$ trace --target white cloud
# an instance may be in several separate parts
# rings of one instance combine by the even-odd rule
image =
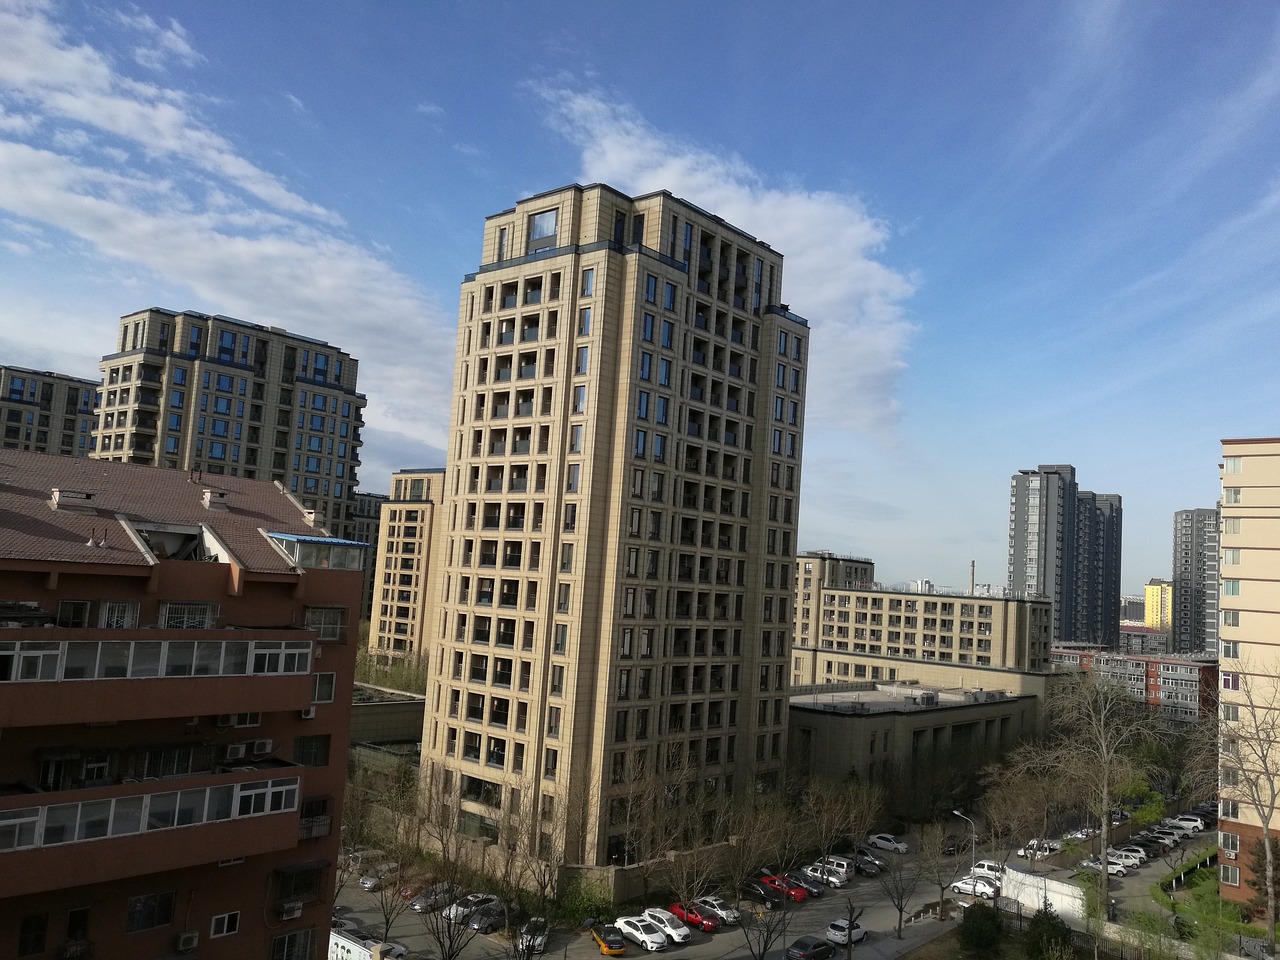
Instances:
[[[417,104],[415,108],[416,112],[433,117],[440,117],[445,115],[445,111],[443,107],[435,103],[423,101]]]
[[[38,118],[29,115],[8,113],[2,104],[0,106],[0,133],[15,135],[28,135],[35,132],[38,125]]]
[[[900,411],[896,390],[914,327],[904,316],[902,304],[914,291],[914,281],[874,259],[889,238],[888,225],[868,213],[858,196],[769,184],[746,162],[658,132],[631,109],[609,101],[599,94],[545,87],[538,91],[550,107],[553,127],[582,149],[583,182],[601,181],[634,195],[664,189],[721,216],[779,250],[786,257],[783,297],[813,328],[807,425],[871,431],[886,430],[896,424]]]
[[[117,10],[115,15],[118,22],[145,35],[149,44],[133,48],[133,57],[138,64],[152,70],[162,70],[175,61],[184,66],[191,66],[203,59],[191,45],[186,30],[176,21],[170,18],[168,26],[162,27],[149,16],[139,13],[131,15]]]
[[[306,115],[308,112],[307,108],[301,99],[289,92],[285,92],[284,96],[291,107],[297,114]]]
[[[0,4],[0,96],[24,104],[31,112],[81,125],[137,144],[147,155],[182,162],[229,182],[239,189],[285,212],[335,224],[341,221],[334,213],[295,194],[277,177],[261,169],[237,153],[231,143],[207,127],[193,112],[184,92],[134,80],[117,72],[108,57],[91,47],[69,41],[60,28],[46,17],[49,7],[38,0],[3,0]]]

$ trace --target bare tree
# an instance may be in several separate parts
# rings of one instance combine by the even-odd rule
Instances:
[[[771,948],[785,938],[790,925],[791,911],[787,909],[785,897],[779,909],[770,910],[760,909],[743,913],[740,926],[746,948],[753,960],[763,960]]]
[[[842,839],[849,838],[856,844],[861,844],[880,815],[883,805],[883,792],[880,787],[860,781],[833,782],[818,781],[811,784],[801,795],[801,809],[810,826],[813,839],[824,856],[831,854]]]
[[[1274,678],[1257,673],[1247,662],[1239,673],[1223,674],[1223,689],[1221,736],[1221,795],[1224,802],[1237,808],[1229,819],[1239,819],[1246,812],[1257,820],[1264,837],[1271,836],[1280,808],[1280,686]],[[1264,910],[1268,951],[1275,954],[1277,939],[1276,859],[1273,843],[1263,843],[1264,874],[1262,883],[1265,893]],[[1238,683],[1239,690],[1230,689],[1227,682]]]
[[[430,848],[435,860],[435,882],[428,892],[430,906],[421,916],[425,931],[440,960],[457,960],[478,933],[464,922],[460,923],[446,919],[444,911],[456,897],[460,896],[472,875],[472,841],[457,828],[458,803],[450,782],[437,771],[428,770],[422,780],[418,797],[419,820],[424,843]]]
[[[887,900],[895,907],[898,916],[896,928],[896,938],[901,940],[905,913],[909,902],[916,892],[922,877],[920,863],[913,858],[910,862],[905,856],[889,856],[887,867],[878,874],[876,879]]]
[[[755,875],[756,871],[779,849],[781,835],[790,825],[792,818],[783,808],[772,802],[755,803],[755,796],[749,796],[735,803],[730,814],[735,832],[729,839],[724,854],[724,867],[736,889],[741,882]]]
[[[949,886],[957,879],[964,868],[964,863],[955,855],[959,845],[940,822],[926,823],[919,832],[919,860],[922,877],[939,888],[939,905],[938,916],[940,920],[948,920],[946,892]]]
[[[1014,851],[1038,825],[1043,814],[1038,792],[1022,778],[1012,775],[1007,767],[1001,766],[988,769],[985,778],[988,784],[982,800],[983,814],[991,845],[1002,866],[1012,857]]]
[[[395,921],[409,909],[410,899],[400,896],[400,888],[411,881],[413,869],[421,858],[420,843],[421,839],[420,792],[416,765],[406,760],[400,762],[371,798],[381,816],[389,840],[386,860],[382,862],[391,866],[393,872],[371,891],[366,891],[366,897],[375,909],[382,922],[381,939],[385,942],[390,936],[390,930]],[[380,865],[374,864],[371,869],[377,870]]]

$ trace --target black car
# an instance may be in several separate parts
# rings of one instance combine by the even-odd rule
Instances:
[[[854,854],[852,858],[855,873],[862,876],[871,877],[878,875],[881,869],[877,862],[868,857],[858,854]]]
[[[743,898],[761,904],[768,910],[778,909],[783,906],[783,896],[780,892],[758,880],[750,879],[742,883],[740,889]]]
[[[957,854],[960,848],[960,842],[958,838],[955,834],[948,834],[943,839],[941,843],[941,851],[943,855],[951,856]]]
[[[825,887],[821,884],[816,882],[799,871],[787,871],[783,877],[788,880],[804,889],[811,897],[821,897],[825,891]]]
[[[805,936],[796,940],[787,948],[786,957],[790,960],[831,960],[835,955],[835,948],[825,940],[814,936]]]

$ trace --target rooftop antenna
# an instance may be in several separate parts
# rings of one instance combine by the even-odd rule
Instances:
[[[88,541],[83,546],[89,547],[93,547],[97,546],[95,539],[96,528],[91,528],[91,530]]]

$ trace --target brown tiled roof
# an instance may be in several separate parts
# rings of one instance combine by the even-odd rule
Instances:
[[[169,524],[208,527],[248,571],[288,573],[290,564],[258,530],[313,536],[324,535],[324,530],[308,525],[298,503],[271,482],[226,476],[200,477],[178,470],[0,449],[0,560],[16,559],[146,566],[151,562],[120,522],[120,516],[136,524]],[[85,509],[52,508],[52,489],[92,494]],[[207,509],[202,503],[205,489],[225,491],[228,509]],[[102,546],[89,546],[90,538],[105,540]]]

